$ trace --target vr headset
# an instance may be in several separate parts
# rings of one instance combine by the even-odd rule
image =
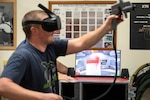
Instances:
[[[45,31],[50,32],[57,30],[60,30],[61,28],[61,22],[60,17],[55,14],[42,5],[40,4],[37,6],[39,7],[45,11],[49,17],[42,20],[43,21],[38,21],[32,20],[26,21],[22,23],[22,26],[25,26],[29,24],[41,24],[42,27]]]

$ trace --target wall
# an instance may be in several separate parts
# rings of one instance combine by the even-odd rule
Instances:
[[[122,68],[128,68],[131,76],[134,73],[137,68],[146,63],[150,62],[150,50],[130,50],[129,46],[130,42],[130,36],[129,27],[130,20],[128,16],[127,20],[126,18],[123,23],[122,23],[118,26],[117,35],[117,49],[120,49],[122,54],[121,59],[121,64]],[[36,6],[40,3],[48,7],[48,0],[17,0],[17,45],[25,38],[24,34],[22,30],[21,23],[22,18],[26,12],[31,11],[29,10],[40,9]],[[8,50],[0,50],[0,72],[1,72],[3,68],[3,64],[2,63],[3,61],[8,59],[13,52],[14,51]],[[65,57],[60,57],[59,60],[63,63],[69,67],[73,67],[75,64],[74,59],[74,55],[70,55]],[[130,2],[150,2],[149,0],[130,0]],[[80,0],[75,0],[78,1],[82,1]],[[88,1],[86,0],[81,0],[84,1]],[[113,0],[108,0],[111,1],[115,1]],[[50,1],[54,1],[56,0],[52,0]],[[129,0],[125,0],[123,1],[127,1]],[[72,61],[69,60],[71,59]],[[101,0],[97,0],[99,1]],[[129,14],[128,15],[129,17]]]

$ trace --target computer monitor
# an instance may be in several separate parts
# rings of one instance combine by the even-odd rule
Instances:
[[[121,50],[117,50],[116,53],[117,51],[117,60],[115,56],[116,54],[114,50],[83,50],[83,51],[76,53],[75,56],[76,57],[75,60],[76,63],[75,68],[75,76],[112,76],[116,75],[116,61],[117,63],[117,76],[120,76],[121,64]]]

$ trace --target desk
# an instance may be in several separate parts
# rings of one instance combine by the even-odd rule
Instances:
[[[115,78],[105,77],[75,77],[76,81],[73,81],[69,83],[65,81],[61,80],[60,80],[59,84],[60,88],[60,90],[59,94],[65,97],[69,97],[73,99],[66,99],[66,98],[63,100],[91,100],[96,97],[102,94],[109,88],[112,83],[114,79]],[[126,79],[121,78],[117,78],[115,85],[112,88],[107,95],[100,99],[98,100],[128,100],[128,80]]]

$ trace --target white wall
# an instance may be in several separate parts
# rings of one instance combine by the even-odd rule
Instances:
[[[150,50],[130,50],[130,38],[129,25],[130,21],[129,17],[125,20],[125,21],[118,26],[117,35],[117,49],[121,50],[122,55],[121,58],[121,64],[122,68],[128,68],[131,76],[134,73],[137,68],[146,63],[150,62]],[[26,12],[31,11],[29,10],[40,9],[36,6],[40,3],[41,3],[47,7],[48,7],[48,0],[17,0],[17,45],[25,38],[24,34],[22,30],[21,23],[22,18]],[[14,51],[9,50],[9,51],[0,50],[0,72],[1,72],[3,68],[3,64],[2,63],[3,61],[8,59],[13,52]],[[75,60],[74,55],[70,55],[68,56],[59,58],[60,61],[69,67],[73,67],[75,65],[74,58]],[[149,0],[130,0],[130,1],[131,2],[135,2],[133,3],[140,2],[150,2]],[[86,0],[75,0],[78,1],[88,1]],[[107,0],[110,1],[115,1],[113,0]],[[129,1],[129,0],[124,0],[125,1]],[[52,0],[50,1],[54,1],[56,0]],[[90,0],[92,1],[94,0]],[[97,0],[99,1],[101,0]],[[70,60],[71,58],[71,62]],[[129,16],[129,13],[128,15]]]

